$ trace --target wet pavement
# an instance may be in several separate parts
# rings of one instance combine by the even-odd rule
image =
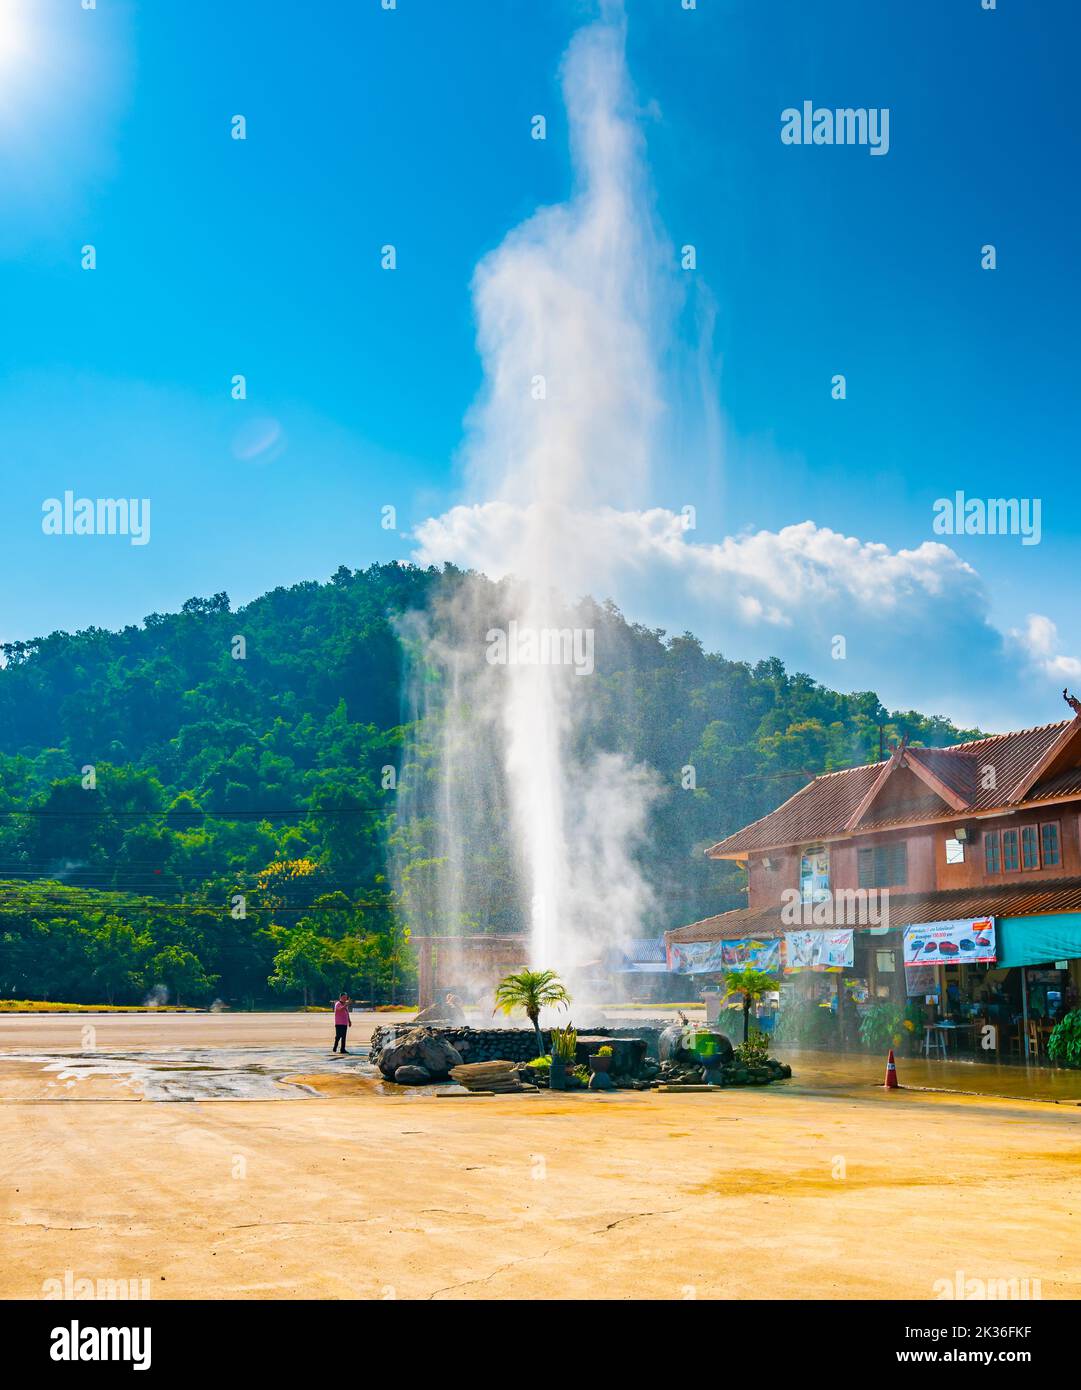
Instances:
[[[313,1085],[286,1078],[355,1075],[374,1079],[376,1074],[368,1062],[366,1048],[341,1057],[319,1049],[285,1047],[274,1049],[252,1048],[185,1048],[138,1051],[88,1051],[63,1054],[7,1053],[0,1057],[0,1097],[4,1092],[5,1071],[24,1076],[27,1069],[37,1067],[71,1098],[78,1098],[80,1084],[105,1079],[151,1101],[256,1100],[308,1099],[320,1095]]]
[[[282,1012],[186,1015],[0,1015],[0,1100],[15,1098],[16,1093],[58,1099],[119,1093],[136,1100],[314,1099],[327,1094],[419,1095],[459,1088],[437,1087],[403,1088],[384,1082],[368,1064],[366,1043],[375,1023],[408,1022],[409,1014],[355,1014],[348,1057],[333,1057],[329,1050],[331,1018],[326,1014]],[[896,1063],[902,1088],[1081,1105],[1081,1073],[1046,1066],[899,1056]],[[793,1079],[767,1089],[786,1093],[869,1096],[881,1092],[886,1057],[776,1047],[776,1055],[793,1065]],[[608,1024],[656,1023],[663,1010],[647,1015],[609,1011]]]
[[[1081,1072],[1036,1065],[996,1063],[980,1060],[943,1060],[897,1056],[896,1062],[899,1085],[904,1088],[1081,1105]],[[886,1058],[857,1053],[830,1053],[777,1046],[776,1055],[793,1066],[792,1088],[805,1093],[846,1092],[884,1085]]]

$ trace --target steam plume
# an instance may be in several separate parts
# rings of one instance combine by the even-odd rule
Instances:
[[[582,627],[583,610],[568,608],[567,595],[604,592],[612,566],[598,519],[604,508],[634,508],[644,497],[658,412],[657,325],[664,320],[662,258],[651,222],[642,148],[625,61],[622,8],[607,4],[603,19],[577,34],[564,57],[562,80],[570,127],[576,187],[568,203],[539,210],[478,265],[472,284],[485,385],[468,418],[465,450],[469,491],[475,501],[503,509],[512,522],[484,558],[488,573],[505,577],[497,590],[474,575],[452,585],[435,614],[411,621],[407,633],[417,672],[441,677],[415,683],[422,735],[434,746],[412,752],[413,774],[404,799],[407,822],[432,824],[442,871],[432,874],[422,907],[413,882],[411,905],[438,933],[529,924],[533,963],[572,974],[598,959],[606,944],[641,933],[651,898],[634,861],[654,790],[648,774],[617,751],[590,752],[587,731],[596,714],[597,677],[565,664],[489,664],[490,641],[495,632],[549,633]],[[510,902],[498,885],[514,884]]]

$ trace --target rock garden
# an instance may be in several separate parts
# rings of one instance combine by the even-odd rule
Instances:
[[[504,1072],[513,1073],[519,1087],[563,1090],[674,1089],[764,1085],[791,1077],[791,1068],[768,1055],[768,1038],[754,1030],[736,1047],[723,1033],[692,1025],[682,1018],[663,1027],[597,1028],[581,1034],[572,1027],[542,1029],[538,1022],[541,1010],[556,1001],[540,997],[558,991],[561,1006],[571,1002],[551,972],[524,972],[502,981],[496,998],[507,1014],[520,1005],[526,1012],[532,1027],[476,1029],[460,1024],[385,1025],[376,1028],[371,1038],[370,1061],[386,1080],[405,1087],[458,1081],[468,1086],[470,1077],[489,1078],[496,1073],[490,1064],[502,1062]]]

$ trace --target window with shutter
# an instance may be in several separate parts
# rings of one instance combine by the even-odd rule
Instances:
[[[1047,868],[1060,866],[1061,860],[1059,830],[1059,822],[1053,822],[1040,825],[1043,867]]]
[[[902,840],[859,849],[857,855],[858,886],[865,889],[874,888],[901,887],[907,883],[907,843]]]

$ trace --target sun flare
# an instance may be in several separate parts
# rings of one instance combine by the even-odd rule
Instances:
[[[0,68],[7,69],[11,63],[26,56],[28,47],[27,40],[26,6],[19,0],[0,0]]]

